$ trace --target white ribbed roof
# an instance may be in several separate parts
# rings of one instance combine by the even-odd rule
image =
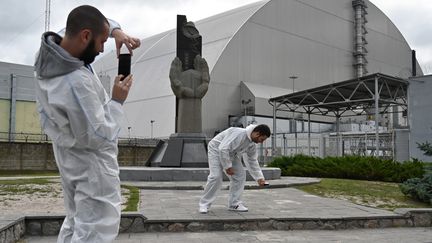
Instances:
[[[142,40],[141,48],[134,51],[134,55],[132,61],[132,72],[134,75],[134,87],[128,97],[128,102],[138,101],[143,99],[148,99],[165,96],[173,95],[172,91],[170,87],[169,74],[170,65],[176,54],[176,28]],[[194,22],[202,37],[202,55],[207,61],[209,66],[210,72],[229,41],[246,21],[260,8],[269,1],[267,0],[254,3],[235,9],[201,20]],[[114,57],[115,53],[111,52],[98,60],[94,65],[95,70],[102,70],[112,77],[116,76],[117,70],[117,59]]]
[[[277,87],[266,85],[257,84],[249,82],[242,82],[256,98],[261,98],[268,99],[276,97],[283,95],[292,93],[292,89],[285,89]]]

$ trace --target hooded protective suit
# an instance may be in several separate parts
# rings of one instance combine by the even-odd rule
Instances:
[[[209,208],[210,206],[216,198],[216,194],[222,185],[223,175],[226,169],[232,167],[234,170],[234,175],[230,176],[230,189],[228,206],[231,207],[235,206],[241,203],[241,196],[243,192],[246,179],[246,173],[241,162],[241,155],[249,172],[256,182],[257,181],[264,178],[263,174],[258,162],[257,157],[256,145],[251,138],[251,134],[256,125],[249,125],[248,127],[244,128],[231,127],[220,133],[211,140],[208,145],[208,159],[210,172],[204,192],[199,204],[200,207],[205,207]]]
[[[121,201],[119,171],[117,159],[117,138],[120,128],[120,120],[123,115],[121,104],[110,99],[97,76],[78,59],[72,56],[59,46],[62,37],[54,33],[48,32],[42,36],[42,43],[36,60],[35,69],[37,77],[36,86],[37,105],[43,129],[53,142],[53,149],[57,165],[61,175],[66,211],[66,217],[59,233],[58,242],[110,242],[114,240],[118,232],[121,212]]]

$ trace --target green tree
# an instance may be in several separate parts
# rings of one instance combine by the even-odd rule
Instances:
[[[417,141],[418,148],[424,152],[424,155],[428,156],[432,156],[432,145],[427,141],[423,143],[418,143]]]

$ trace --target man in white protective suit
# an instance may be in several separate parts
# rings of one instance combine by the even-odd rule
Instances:
[[[249,209],[242,203],[241,198],[243,192],[246,179],[246,173],[241,161],[241,155],[251,176],[257,181],[258,185],[263,186],[266,184],[263,174],[258,162],[257,157],[256,144],[264,142],[271,134],[269,126],[262,124],[260,125],[250,125],[245,128],[232,127],[225,130],[214,137],[208,144],[208,160],[210,172],[204,192],[199,202],[199,212],[204,214],[208,212],[209,208],[216,198],[216,195],[222,185],[224,171],[230,179],[228,209],[232,211],[245,212]]]
[[[35,62],[37,107],[40,114],[41,123],[45,132],[53,142],[53,149],[57,165],[61,176],[66,212],[66,217],[60,230],[57,242],[112,242],[118,234],[121,212],[121,201],[119,171],[117,159],[118,150],[117,145],[117,136],[119,132],[121,120],[123,116],[122,105],[126,99],[132,82],[132,76],[128,75],[121,81],[122,75],[116,76],[110,99],[97,76],[93,71],[90,65],[98,54],[104,51],[104,44],[109,36],[115,37],[118,50],[124,44],[131,50],[140,46],[139,40],[127,35],[117,26],[112,26],[99,10],[91,6],[84,5],[73,9],[68,16],[64,38],[53,32],[47,32],[42,35],[42,43]]]

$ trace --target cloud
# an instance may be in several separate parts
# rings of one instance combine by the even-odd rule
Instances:
[[[216,1],[206,0],[164,0],[160,1],[150,0],[123,0],[119,1],[113,0],[77,0],[73,1],[63,0],[51,1],[51,10],[50,29],[56,32],[65,26],[68,13],[74,8],[80,5],[90,4],[98,8],[107,17],[118,21],[126,32],[141,39],[175,28],[177,14],[187,15],[189,21],[196,21],[228,10],[257,1],[258,0],[220,0]],[[40,37],[44,29],[45,0],[18,1],[14,0],[0,0],[0,20],[0,30],[2,34],[0,41],[0,55],[1,61],[13,62],[33,65],[34,56],[40,45]],[[422,66],[432,66],[432,14],[432,5],[429,0],[370,0],[387,15],[402,33],[411,47],[417,51],[417,57]],[[109,52],[114,47],[113,42],[109,42],[105,51]]]
[[[384,12],[397,27],[404,37],[412,49],[416,50],[417,59],[425,74],[427,73],[431,73],[432,69],[432,15],[430,14],[432,11],[432,5],[430,0],[417,0],[413,1],[399,0],[371,0],[380,10]]]
[[[73,1],[61,0],[51,1],[51,7],[50,30],[57,32],[65,26],[68,13],[73,9],[78,6],[86,4],[90,4],[96,7],[107,17],[115,20],[119,22],[127,33],[142,39],[176,27],[176,14],[186,14],[189,20],[194,21],[237,7],[256,1],[257,0],[220,0],[216,1],[190,0],[165,0],[161,1],[147,0],[124,0],[120,1],[96,0],[91,1],[91,3],[87,0],[77,0]],[[1,11],[0,16],[2,21],[0,26],[0,30],[3,38],[0,39],[0,53],[1,61],[13,62],[32,65],[34,60],[34,56],[38,49],[40,44],[40,37],[44,30],[45,10],[45,0],[39,0],[25,1],[24,5],[22,1],[8,0],[2,0],[0,3],[0,9],[6,9],[9,11]],[[115,46],[109,42],[106,49],[108,51]]]

